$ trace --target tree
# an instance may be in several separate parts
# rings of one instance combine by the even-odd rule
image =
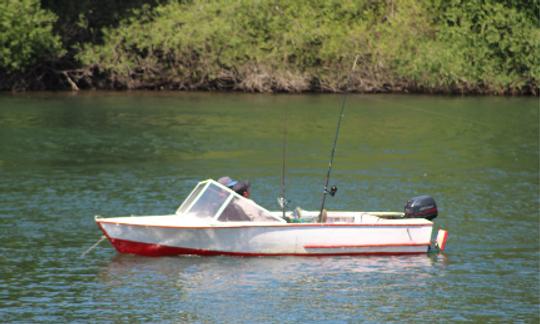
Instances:
[[[54,14],[41,8],[38,0],[4,0],[0,2],[0,70],[8,73],[13,72],[20,72],[32,65],[38,63],[46,62],[62,55],[63,51],[61,44],[60,37],[53,33],[53,25],[57,18]]]

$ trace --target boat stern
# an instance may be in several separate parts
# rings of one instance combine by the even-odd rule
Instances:
[[[442,252],[444,251],[446,246],[448,235],[448,231],[440,229],[439,229],[437,234],[436,243],[437,246],[439,251]]]

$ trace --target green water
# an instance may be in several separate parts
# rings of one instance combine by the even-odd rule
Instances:
[[[327,199],[327,209],[368,210],[402,210],[406,199],[419,194],[432,194],[440,207],[437,223],[450,232],[446,254],[404,257],[260,258],[194,257],[150,258],[119,255],[105,242],[81,259],[80,255],[102,235],[93,222],[94,215],[164,214],[174,211],[198,180],[226,175],[252,182],[252,198],[268,209],[277,209],[276,198],[280,193],[284,124],[287,129],[287,196],[293,208],[318,209],[341,101],[338,95],[272,95],[172,93],[95,93],[74,95],[49,93],[0,95],[0,320],[4,322],[115,321],[176,322],[344,322],[490,321],[538,323],[540,298],[539,167],[539,98],[449,97],[371,95],[350,95],[340,134],[331,182],[339,187],[336,197]]]

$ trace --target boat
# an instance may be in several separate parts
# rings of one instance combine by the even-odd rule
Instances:
[[[445,249],[448,233],[440,228],[436,232],[433,218],[437,216],[436,202],[429,196],[419,196],[408,201],[403,212],[320,211],[307,211],[297,208],[291,211],[270,211],[214,180],[208,179],[198,183],[174,214],[153,216],[106,217],[96,216],[95,221],[105,236],[118,252],[148,256],[195,255],[266,256],[324,256],[347,255],[390,255],[421,254]]]
[[[348,90],[344,93],[338,121],[319,211],[305,211],[298,208],[292,211],[286,211],[285,186],[285,167],[287,129],[284,123],[283,162],[281,184],[280,211],[269,211],[244,195],[245,191],[240,194],[222,182],[209,179],[198,183],[174,214],[156,216],[104,217],[96,216],[95,221],[105,236],[118,252],[148,256],[193,255],[270,256],[318,256],[341,255],[389,255],[416,254],[445,250],[448,231],[440,229],[435,232],[435,225],[432,221],[438,214],[435,200],[428,195],[415,197],[407,201],[403,212],[328,211],[324,208],[327,195],[335,196],[337,186],[328,187]],[[359,57],[356,56],[347,83],[349,88],[351,77]]]

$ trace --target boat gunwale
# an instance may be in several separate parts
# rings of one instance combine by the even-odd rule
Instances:
[[[256,224],[239,224],[231,225],[224,223],[204,225],[175,225],[153,224],[144,224],[113,221],[108,221],[105,219],[96,219],[95,221],[98,223],[129,226],[146,227],[171,228],[184,229],[223,229],[246,228],[257,228],[278,227],[285,228],[300,227],[298,228],[307,227],[431,227],[435,224],[431,222],[427,223],[405,223],[401,224],[397,223],[368,223],[364,224],[358,223],[274,223],[264,224],[260,223]]]

